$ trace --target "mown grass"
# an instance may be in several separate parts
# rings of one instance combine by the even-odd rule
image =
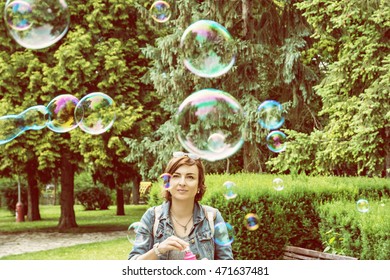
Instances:
[[[122,230],[126,230],[131,223],[138,221],[147,208],[147,205],[125,205],[125,216],[116,216],[116,206],[111,206],[109,210],[99,210],[85,211],[81,205],[74,205],[76,220],[78,227],[67,231],[77,233],[98,232]],[[41,205],[40,210],[41,220],[35,221],[15,222],[15,216],[13,215],[7,210],[3,208],[0,209],[0,233],[10,233],[36,231],[40,231],[49,232],[58,231],[58,227],[57,227],[60,215],[60,206],[55,206]]]
[[[126,260],[132,247],[124,234],[124,237],[107,241],[84,244],[65,247],[42,251],[6,256],[0,259],[1,260]]]

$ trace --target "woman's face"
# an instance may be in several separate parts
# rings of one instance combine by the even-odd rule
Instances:
[[[170,182],[170,188],[171,186],[170,192],[173,200],[177,199],[178,200],[192,200],[193,202],[198,190],[199,180],[199,171],[197,166],[195,165],[190,166],[186,165],[182,165],[173,173]]]

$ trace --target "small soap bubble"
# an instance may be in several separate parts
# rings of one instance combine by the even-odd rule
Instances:
[[[224,192],[224,197],[229,200],[237,197],[236,188],[237,187],[235,183],[231,181],[227,181],[223,184]]]
[[[210,78],[218,77],[229,71],[235,62],[235,55],[232,49],[232,37],[225,27],[216,22],[209,20],[200,20],[189,26],[184,32],[181,38],[180,47],[184,57],[184,66],[193,73],[201,77]]]
[[[209,161],[214,161],[224,159],[236,153],[241,147],[244,141],[244,133],[242,127],[244,120],[243,109],[236,99],[229,94],[220,90],[210,89],[203,89],[192,94],[185,99],[179,108],[176,117],[177,129],[178,133],[177,136],[183,148],[189,152]]]
[[[356,203],[357,210],[362,213],[365,213],[369,211],[369,204],[367,200],[365,199],[359,199]]]
[[[273,131],[269,133],[266,139],[267,147],[273,152],[279,153],[284,151],[286,147],[286,136],[283,132],[279,131]]]
[[[168,3],[164,1],[157,1],[153,3],[149,11],[153,20],[159,23],[163,23],[168,21],[170,19],[171,15],[171,9],[169,3]]]
[[[74,117],[75,109],[79,101],[75,96],[68,94],[63,94],[65,95],[60,95],[51,100],[47,106],[48,116],[47,127],[51,130],[58,133],[62,133],[67,132],[77,127],[78,123]]]
[[[70,21],[70,16],[67,4],[64,0],[53,0],[49,1],[29,0],[21,1],[23,0],[8,0],[6,3],[4,13],[4,21],[11,37],[20,45],[28,49],[41,49],[49,47],[60,40],[65,35],[68,30]]]
[[[258,107],[259,118],[258,122],[263,128],[271,130],[277,129],[282,126],[284,122],[283,111],[281,104],[276,101],[272,100],[268,100],[264,102]]]
[[[234,240],[234,230],[232,226],[228,223],[220,222],[215,225],[214,230],[214,239],[215,243],[221,246],[227,246],[231,244]]]
[[[259,218],[256,214],[252,213],[248,213],[245,217],[245,225],[248,230],[253,231],[259,228]]]
[[[160,175],[160,178],[164,179],[163,180],[163,187],[166,189],[170,188],[170,180],[172,176],[170,176],[172,175],[168,173],[164,173]]]
[[[280,178],[275,178],[273,181],[273,187],[276,191],[280,191],[284,189],[284,183],[282,179]]]
[[[220,153],[226,148],[225,141],[226,138],[224,134],[222,133],[214,133],[210,135],[208,139],[208,146],[209,150],[213,152]]]
[[[100,92],[93,92],[83,97],[79,102],[76,107],[75,112],[75,117],[80,127],[83,131],[93,135],[101,134],[105,132],[111,128],[114,123],[116,117],[115,110],[115,104],[112,98],[105,94]]]
[[[130,243],[134,245],[139,246],[144,244],[147,242],[147,238],[145,236],[147,232],[147,228],[143,223],[139,222],[133,222],[128,228],[127,233],[127,237]]]

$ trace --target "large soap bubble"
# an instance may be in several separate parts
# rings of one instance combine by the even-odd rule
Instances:
[[[199,155],[200,157],[209,161],[214,161],[224,159],[232,155],[240,149],[244,141],[243,125],[244,121],[243,109],[236,99],[226,92],[214,89],[203,89],[188,96],[179,107],[176,118],[178,126],[178,138],[182,146],[189,152]]]
[[[105,94],[101,92],[93,92],[83,97],[79,102],[76,107],[75,112],[75,118],[79,124],[79,128],[88,133],[94,135],[101,134],[105,132],[111,128],[114,123],[116,117],[115,110],[115,104],[112,98]]]
[[[127,237],[130,243],[134,245],[139,246],[145,244],[148,240],[146,237],[145,233],[147,232],[147,226],[140,222],[133,222],[128,228],[127,233]]]
[[[48,111],[48,118],[47,127],[51,130],[58,133],[62,133],[67,132],[77,127],[78,123],[74,117],[74,113],[77,105],[79,101],[77,98],[72,95],[68,94],[64,94],[56,97],[50,101],[47,107]]]
[[[184,65],[193,73],[201,77],[212,78],[220,76],[229,71],[235,62],[235,55],[232,49],[232,37],[225,27],[216,22],[209,20],[200,20],[189,26],[184,32],[181,38],[180,47],[184,57]]]
[[[60,40],[65,35],[68,30],[70,21],[70,16],[67,4],[64,0],[50,0],[46,1],[34,0],[8,0],[6,3],[4,13],[4,22],[11,36],[17,43],[26,48],[31,49],[41,49],[49,47]]]
[[[221,246],[227,246],[231,244],[234,240],[234,235],[235,235],[233,227],[228,223],[220,222],[215,225],[214,230],[214,242]]]

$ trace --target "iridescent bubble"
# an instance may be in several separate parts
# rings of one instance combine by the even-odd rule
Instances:
[[[228,223],[220,222],[215,225],[214,232],[214,239],[215,243],[221,246],[227,246],[231,244],[234,240],[234,230],[232,226]]]
[[[259,228],[259,218],[256,214],[252,213],[248,213],[245,217],[245,225],[248,230],[253,231]]]
[[[280,178],[275,178],[273,181],[273,188],[278,191],[280,191],[284,189],[284,183],[282,179]]]
[[[261,126],[266,129],[272,130],[277,129],[282,126],[284,122],[283,111],[281,104],[276,101],[272,100],[270,100],[263,102],[258,108],[259,115],[259,119],[258,121]]]
[[[42,49],[50,46],[59,41],[65,35],[69,28],[70,16],[67,4],[64,0],[41,1],[37,0],[15,0],[17,1],[8,0],[6,3],[4,13],[4,20],[7,28],[12,38],[20,45],[29,49]]]
[[[48,110],[46,106],[41,105],[37,105],[29,108],[20,114],[23,118],[24,122],[25,130],[38,130],[42,129],[47,126]]]
[[[72,95],[68,94],[63,94],[65,95],[60,95],[54,98],[47,106],[48,114],[48,118],[47,127],[51,130],[58,133],[62,133],[67,132],[77,127],[78,123],[75,118],[74,115],[76,107],[78,104],[79,100]]]
[[[266,139],[266,142],[269,149],[273,152],[279,153],[284,151],[286,147],[286,136],[283,132],[279,131],[273,131],[269,133]]]
[[[214,161],[227,158],[232,155],[240,149],[244,141],[243,136],[244,134],[242,126],[244,119],[243,109],[236,99],[229,94],[220,90],[210,89],[203,89],[188,96],[179,107],[176,117],[178,128],[178,138],[181,144],[188,152],[196,154],[200,157],[209,161]]]
[[[8,24],[8,26],[14,30],[21,31],[29,29],[32,25],[31,18],[32,20],[32,8],[30,4],[28,2],[24,1],[13,1],[7,5],[6,4],[5,13],[6,24]]]
[[[25,131],[24,122],[22,117],[18,115],[6,115],[8,116],[4,116],[0,117],[0,144],[4,144],[9,142],[16,138],[17,137]]]
[[[127,237],[130,243],[136,246],[140,246],[145,244],[147,241],[146,234],[147,236],[147,228],[143,223],[139,222],[133,222],[128,228],[127,233]]]
[[[224,197],[229,200],[234,198],[237,197],[236,188],[237,187],[235,183],[231,181],[227,181],[223,184],[224,192]]]
[[[369,204],[367,200],[365,199],[359,199],[356,203],[357,210],[360,212],[365,213],[369,211]]]
[[[235,55],[232,46],[233,39],[227,29],[218,23],[210,20],[200,20],[189,26],[184,32],[181,38],[180,47],[184,57],[184,64],[188,70],[201,77],[212,78],[220,76],[229,71],[235,62]]]
[[[100,92],[94,92],[87,95],[80,100],[76,107],[75,113],[75,117],[79,125],[80,129],[90,134],[95,135],[103,133],[110,129],[114,123],[116,117],[115,108],[115,104],[112,98],[105,94]]]
[[[171,16],[171,11],[169,3],[168,3],[164,1],[157,1],[153,3],[149,11],[150,11],[151,16],[156,22],[163,23],[169,20]]]
[[[0,145],[11,141],[21,134],[25,131],[30,130],[39,130],[45,127],[47,120],[46,121],[48,111],[46,107],[42,105],[38,105],[29,108],[21,113],[17,115],[9,115],[0,117]]]
[[[160,175],[160,178],[164,179],[163,180],[163,185],[165,189],[171,188],[170,187],[170,180],[172,176],[170,175],[172,174],[166,173],[162,173],[164,174]]]

